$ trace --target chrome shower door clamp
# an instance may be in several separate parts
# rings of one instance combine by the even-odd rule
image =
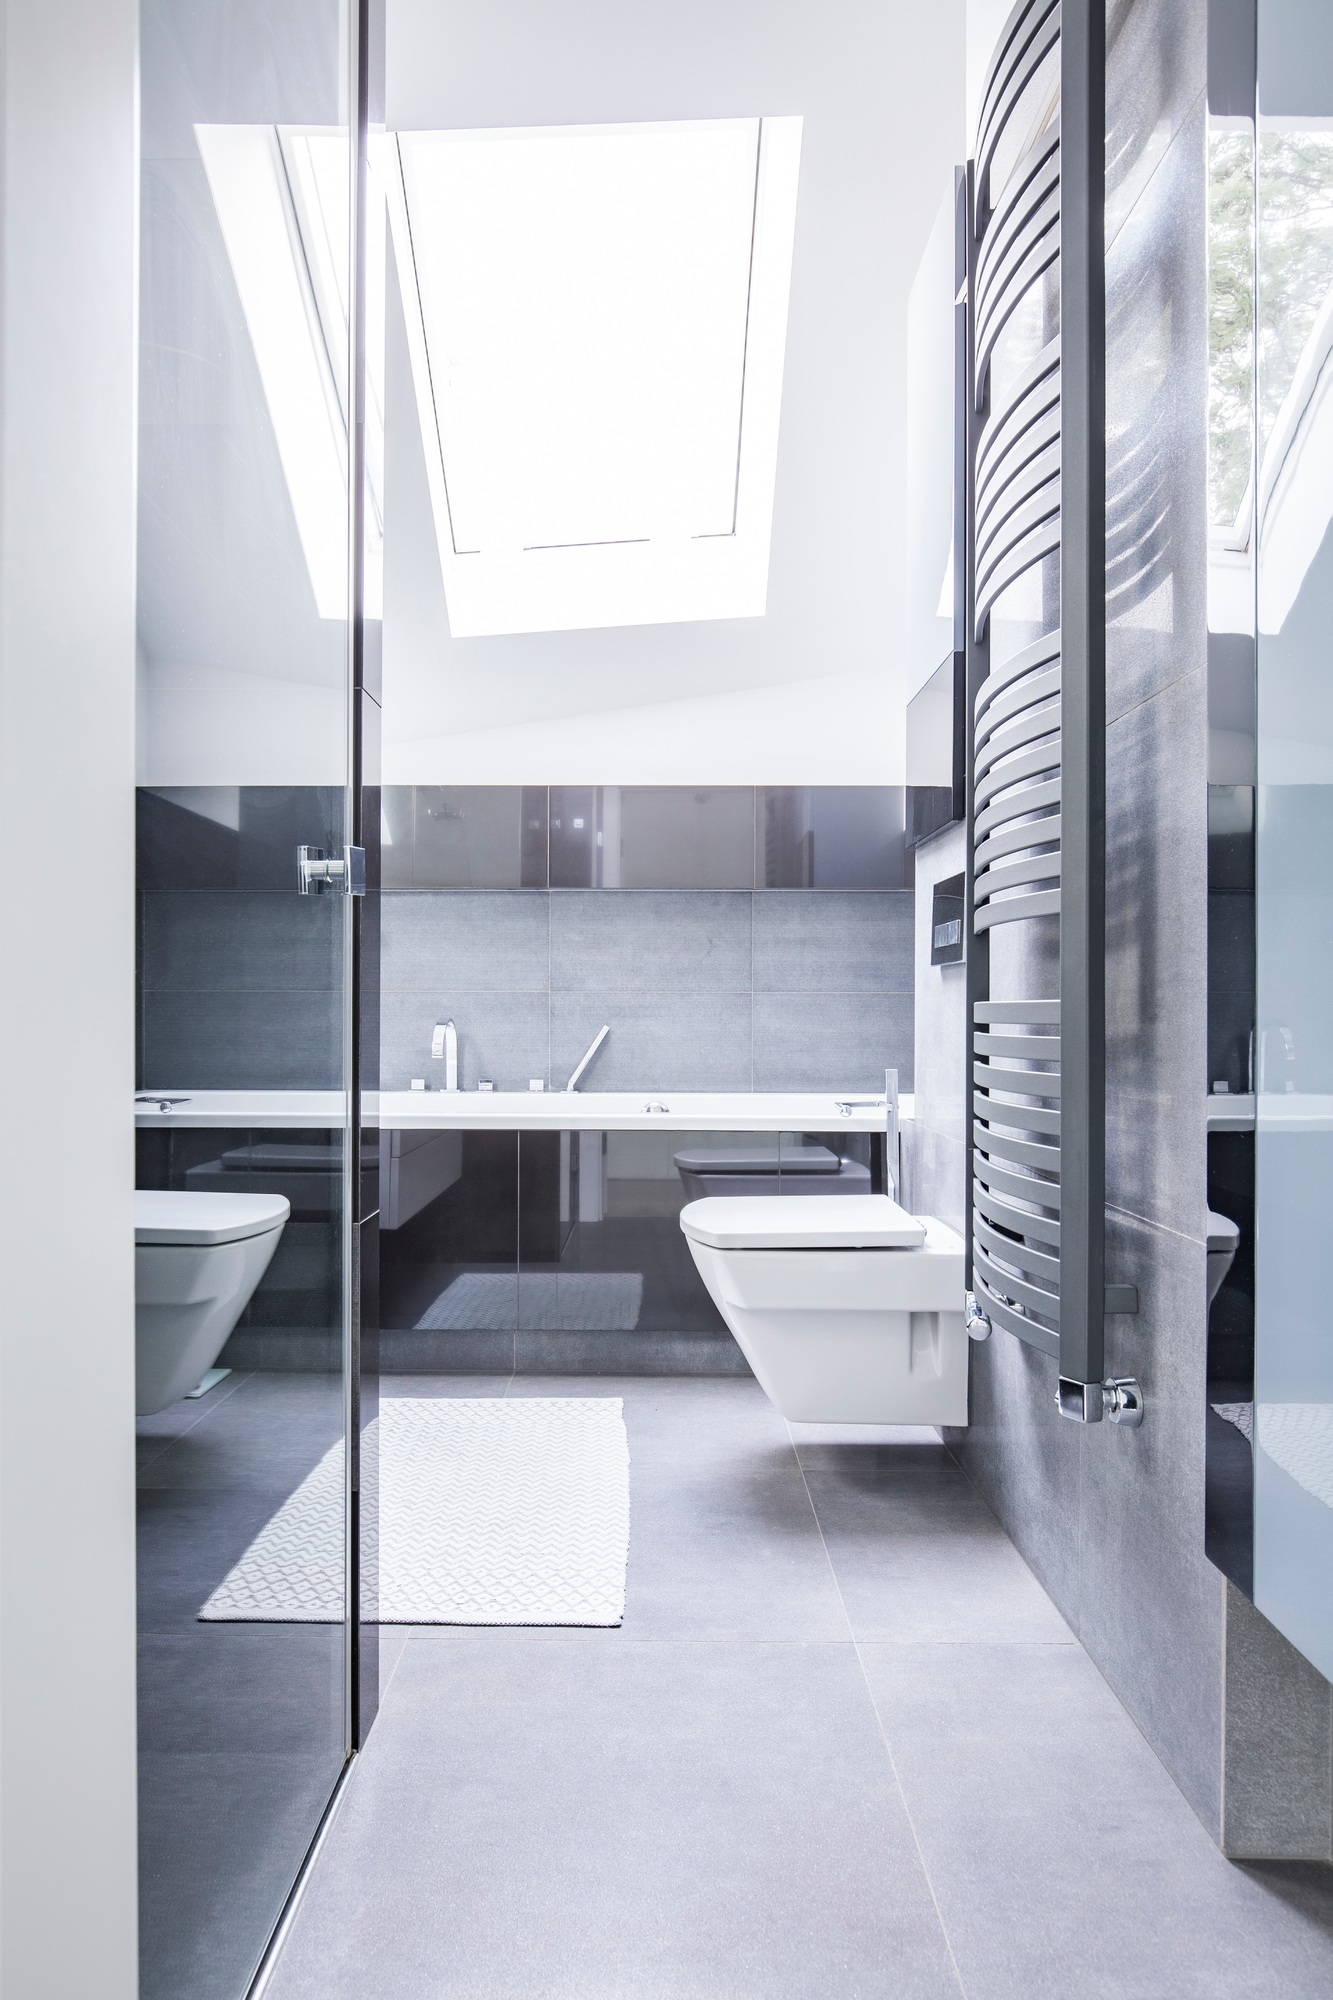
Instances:
[[[321,848],[302,844],[297,851],[298,893],[304,896],[323,893],[326,888],[336,887],[353,896],[363,896],[366,892],[365,850],[361,847],[346,846],[341,857],[326,856]]]

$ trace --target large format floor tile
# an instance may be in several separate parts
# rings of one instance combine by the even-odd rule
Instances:
[[[938,1442],[803,1444],[797,1452],[853,1632],[858,1639],[971,1643],[1072,1642],[1069,1629],[955,1461]]]
[[[957,1465],[929,1431],[786,1426],[751,1380],[512,1378],[389,1381],[385,1394],[620,1395],[631,1446],[631,1538],[626,1617],[619,1630],[421,1628],[384,1634],[381,1710],[279,1960],[269,2000],[678,2000],[911,2000],[917,1993],[976,2000],[1315,2000],[1333,1989],[1333,1870],[1238,1868],[1225,1861]]]
[[[1216,2000],[1216,1996],[1313,1996],[1333,1991],[1333,1870],[1242,1870],[1224,1858],[1080,1646],[870,1646],[860,1652],[967,1993],[974,2000],[1129,2000]]]
[[[629,1996],[639,2000],[829,1995],[957,1996],[957,1982],[853,1648],[833,1645],[533,1644],[493,1633],[458,1642],[410,1644],[271,1989],[274,2000],[393,2000]]]

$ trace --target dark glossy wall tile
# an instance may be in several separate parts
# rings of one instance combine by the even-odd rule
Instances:
[[[143,891],[216,888],[286,893],[295,891],[298,845],[314,845],[333,852],[343,844],[343,792],[337,787],[189,787],[139,790],[137,852],[139,888]]]
[[[340,994],[326,987],[314,989],[284,989],[282,993],[243,991],[149,992],[144,995],[142,1081],[147,1087],[207,1089],[337,1089],[342,1070],[342,1014]]]
[[[386,787],[383,794],[385,885],[397,889],[618,889],[623,890],[902,889],[912,884],[904,837],[904,791],[893,787],[786,787],[590,786],[537,787]]]
[[[757,791],[755,887],[777,889],[910,889],[912,876],[905,840],[905,790],[898,787],[769,787]]]
[[[619,864],[617,874],[619,886],[628,889],[750,889],[754,880],[754,829],[755,795],[751,788],[623,787],[619,793]],[[611,885],[605,859],[605,844],[613,829],[603,826],[603,886]]]
[[[206,890],[143,896],[143,979],[145,990],[203,991],[332,988],[341,984],[345,900],[331,896],[298,897],[294,888],[285,894]]]

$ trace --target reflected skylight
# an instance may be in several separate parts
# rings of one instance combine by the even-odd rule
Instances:
[[[398,134],[390,211],[450,625],[455,637],[763,614],[765,604],[802,120],[783,118],[644,125]]]
[[[345,129],[198,124],[195,134],[248,328],[319,616],[341,620],[347,616],[349,305],[349,152]],[[368,616],[381,615],[383,351],[368,342],[366,439],[368,486],[365,605]],[[367,285],[384,282],[382,269],[367,273]]]

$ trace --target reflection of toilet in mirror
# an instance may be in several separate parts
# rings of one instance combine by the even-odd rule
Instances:
[[[850,1424],[967,1425],[969,1339],[964,1324],[964,1243],[936,1219],[913,1217],[887,1197],[799,1195],[777,1200],[760,1197],[708,1197],[685,1206],[679,1220],[704,1283],[768,1397],[790,1420]]]
[[[213,1365],[269,1265],[290,1213],[290,1202],[281,1195],[210,1194],[187,1191],[137,1191],[134,1196],[136,1297],[136,1406],[139,1416],[157,1413],[187,1394]]]
[[[1210,1308],[1232,1265],[1239,1243],[1240,1231],[1238,1225],[1230,1218],[1210,1209],[1206,1216],[1207,1283],[1207,1303]]]
[[[821,1144],[782,1144],[766,1147],[733,1145],[680,1151],[673,1155],[673,1164],[680,1177],[687,1202],[714,1197],[818,1195],[869,1195],[873,1189],[870,1168],[853,1158],[843,1157]]]

